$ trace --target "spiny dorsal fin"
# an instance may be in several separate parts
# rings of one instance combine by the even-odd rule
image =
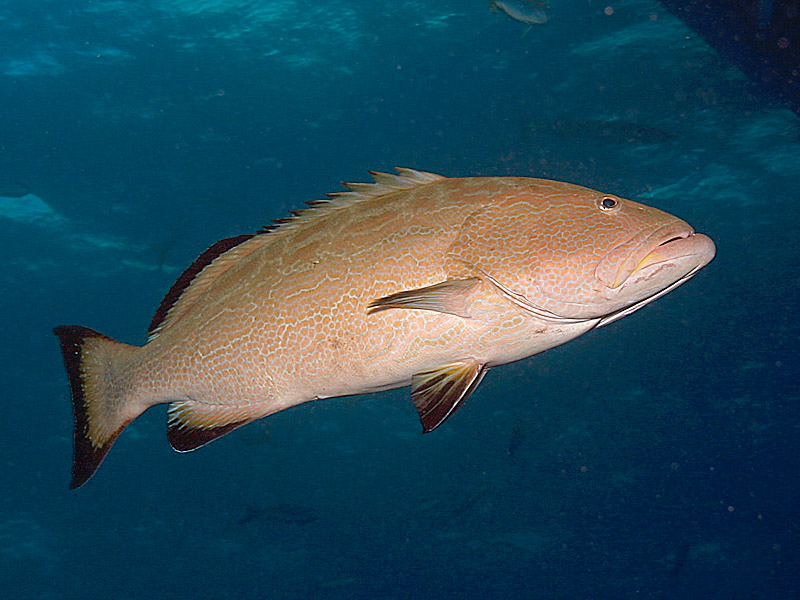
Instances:
[[[175,282],[161,303],[150,324],[148,339],[152,340],[165,328],[176,322],[215,281],[238,261],[270,242],[274,236],[283,234],[309,222],[349,205],[395,192],[428,184],[447,178],[432,173],[396,167],[397,174],[370,172],[375,183],[342,183],[349,191],[328,194],[328,199],[309,202],[309,208],[290,211],[291,217],[277,220],[257,233],[223,239],[213,245],[196,259]]]
[[[406,190],[436,182],[448,178],[433,173],[400,167],[395,167],[397,174],[369,171],[375,183],[341,183],[350,191],[344,192],[336,192],[327,194],[327,199],[307,202],[309,208],[301,210],[291,211],[292,216],[288,218],[275,220],[272,225],[265,226],[259,233],[277,233],[286,231],[350,205],[367,200],[376,198],[402,190]]]

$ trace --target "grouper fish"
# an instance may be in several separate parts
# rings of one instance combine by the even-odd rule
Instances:
[[[56,327],[71,388],[74,417],[74,456],[71,487],[81,486],[92,476],[123,429],[152,405],[168,404],[168,439],[175,451],[191,451],[247,423],[310,400],[381,391],[408,385],[425,433],[436,429],[462,405],[490,368],[535,355],[629,314],[685,282],[716,255],[713,242],[680,219],[658,209],[568,183],[523,177],[448,178],[422,171],[397,168],[397,174],[373,173],[374,183],[344,184],[349,191],[336,193],[255,234],[224,239],[211,246],[177,279],[154,315],[145,346],[126,345],[80,325]]]

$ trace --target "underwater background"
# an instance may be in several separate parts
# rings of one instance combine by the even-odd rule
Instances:
[[[551,0],[546,22],[529,27],[481,0],[371,2],[367,0],[0,1],[0,287],[3,468],[0,472],[0,587],[7,598],[522,598],[545,599],[693,598],[776,599],[800,597],[800,388],[798,381],[800,119],[654,0]],[[73,414],[54,325],[84,324],[122,341],[142,344],[151,315],[175,279],[198,254],[218,239],[256,230],[349,181],[368,181],[368,170],[389,170],[395,165],[455,176],[520,175],[560,179],[643,201],[678,215],[715,240],[718,257],[689,283],[628,318],[526,361],[493,369],[464,407],[437,432],[423,436],[407,389],[301,405],[246,427],[196,452],[178,455],[166,443],[164,407],[153,408],[124,432],[97,475],[84,488],[69,492]]]

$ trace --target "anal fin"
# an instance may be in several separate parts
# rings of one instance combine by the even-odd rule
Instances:
[[[412,400],[418,412],[424,433],[432,431],[440,425],[460,407],[466,399],[478,386],[487,370],[486,366],[473,360],[464,360],[435,369],[418,373],[412,377]]]
[[[265,415],[260,411],[254,414],[253,407],[248,405],[238,406],[213,405],[190,400],[170,403],[168,411],[168,431],[167,436],[170,444],[176,451],[187,452],[198,448],[232,431]]]

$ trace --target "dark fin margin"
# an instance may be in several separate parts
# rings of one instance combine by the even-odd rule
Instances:
[[[83,369],[81,365],[83,343],[90,338],[112,339],[84,326],[58,326],[53,331],[59,337],[65,368],[68,375],[72,397],[74,421],[72,478],[69,489],[76,489],[88,481],[97,470],[117,438],[130,421],[123,423],[105,443],[96,448],[88,437],[89,419],[84,393]]]
[[[229,423],[218,427],[204,428],[192,427],[177,422],[169,424],[167,435],[168,440],[173,449],[179,452],[189,452],[207,444],[237,428],[252,422],[250,419],[233,423]]]
[[[256,234],[244,234],[239,236],[223,239],[215,243],[199,256],[182,274],[174,283],[163,299],[152,319],[147,333],[152,334],[164,321],[169,311],[200,272],[222,254],[252,238]]]

